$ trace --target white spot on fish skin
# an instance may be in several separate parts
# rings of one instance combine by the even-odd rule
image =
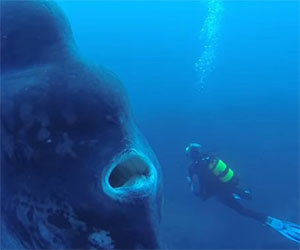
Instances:
[[[64,156],[65,155],[69,155],[74,158],[76,158],[77,157],[75,153],[72,149],[74,143],[73,142],[70,138],[67,133],[64,133],[63,136],[63,142],[59,143],[56,148],[56,153],[60,154]]]
[[[92,245],[94,247],[102,249],[114,249],[114,243],[109,234],[110,233],[104,230],[100,230],[100,231],[90,234],[88,239],[89,241]]]
[[[50,229],[49,231],[49,227],[48,229],[42,222],[39,222],[37,226],[38,226],[39,231],[43,239],[50,239],[54,238],[54,236],[53,231],[52,233]]]
[[[57,228],[54,224],[49,223],[48,219],[49,215],[54,214],[58,212],[63,211],[63,213],[68,219],[72,227],[72,231],[75,234],[80,231],[86,231],[87,227],[85,223],[77,219],[74,211],[70,204],[65,202],[65,196],[60,194],[60,197],[37,197],[32,195],[28,187],[24,186],[17,194],[13,201],[16,208],[16,215],[20,223],[27,229],[31,227],[35,229],[30,236],[36,249],[41,249],[40,245],[36,245],[37,242],[40,242],[41,238],[53,249],[71,249],[70,246],[66,245],[67,240],[60,228]],[[29,218],[28,213],[32,214]]]

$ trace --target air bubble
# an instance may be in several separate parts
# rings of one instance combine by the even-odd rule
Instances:
[[[200,32],[199,38],[203,44],[203,51],[199,58],[195,64],[195,68],[198,75],[198,80],[196,86],[199,91],[203,90],[205,83],[206,78],[213,69],[214,65],[213,64],[215,60],[217,44],[219,32],[220,21],[223,8],[222,3],[218,0],[208,0],[208,14],[206,18],[203,26]]]

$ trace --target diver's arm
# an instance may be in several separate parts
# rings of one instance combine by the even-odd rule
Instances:
[[[194,165],[191,165],[188,170],[188,174],[187,179],[189,187],[192,193],[199,197],[203,200],[205,200],[208,198],[206,190],[205,185],[202,184],[204,183],[200,183],[198,173],[196,174],[194,171]]]
[[[191,191],[193,192],[192,181],[193,176],[192,178],[193,174],[193,164],[191,164],[188,169],[188,174],[186,178],[187,178],[188,184]]]
[[[191,190],[191,192],[197,196],[201,196],[201,190],[199,181],[197,175],[193,174],[195,175],[189,176],[187,176],[187,178],[190,190]]]
[[[187,178],[188,184],[190,186],[192,182],[192,178],[189,176],[185,177]]]
[[[189,188],[191,191],[192,193],[194,190],[193,181],[193,177],[188,175],[187,178],[188,183],[189,187]]]

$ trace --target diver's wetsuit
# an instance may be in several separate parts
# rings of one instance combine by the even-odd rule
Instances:
[[[199,182],[200,188],[196,194],[204,200],[214,196],[218,197],[222,203],[236,211],[240,214],[254,219],[260,222],[265,223],[267,219],[267,214],[257,212],[246,208],[242,206],[238,200],[240,198],[248,200],[252,200],[251,194],[245,190],[241,189],[239,186],[239,179],[235,176],[228,182],[224,183],[219,180],[217,176],[213,174],[209,167],[210,162],[216,159],[216,157],[208,154],[202,154],[199,158],[199,160],[194,161],[189,167],[188,174],[191,179],[195,174],[197,177]]]

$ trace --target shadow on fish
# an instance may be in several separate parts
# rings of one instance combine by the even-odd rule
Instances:
[[[153,153],[134,123],[126,95],[119,80],[110,72],[93,67],[81,59],[76,49],[69,23],[57,5],[51,1],[1,1],[1,158],[1,248],[36,249],[126,249],[160,248],[157,229],[160,217],[161,199],[161,175],[158,163]]]

